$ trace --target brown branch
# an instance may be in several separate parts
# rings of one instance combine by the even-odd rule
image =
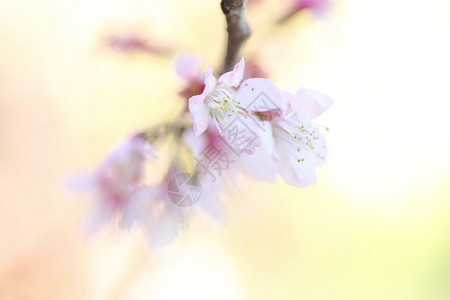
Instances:
[[[231,70],[237,62],[239,58],[239,52],[241,47],[245,40],[250,37],[250,31],[245,15],[245,8],[248,0],[221,0],[221,6],[222,10],[226,17],[227,23],[228,40],[226,54],[222,70],[224,72]]]

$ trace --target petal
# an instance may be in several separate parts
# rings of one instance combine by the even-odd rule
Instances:
[[[296,95],[294,99],[294,109],[299,116],[307,119],[308,120],[314,119],[320,115],[325,111],[330,108],[333,102],[331,98],[324,94],[320,92],[314,90],[304,89],[300,89]]]
[[[194,155],[198,155],[207,146],[208,142],[207,135],[205,134],[198,137],[195,135],[193,129],[189,128],[183,132],[182,139],[183,141],[193,153]]]
[[[199,136],[207,129],[210,117],[208,108],[204,101],[205,98],[203,94],[194,96],[189,99],[189,108],[190,116],[193,122],[193,126],[194,132],[197,137]]]
[[[205,87],[202,94],[193,96],[189,99],[189,109],[190,115],[194,125],[194,132],[196,136],[200,136],[204,132],[208,126],[209,118],[209,110],[207,106],[204,101],[207,96],[214,88],[217,82],[216,79],[212,73],[212,69],[210,66],[206,71],[204,79]]]
[[[154,146],[148,143],[145,143],[143,151],[148,157],[153,158],[157,158],[156,149],[153,147]]]
[[[151,186],[146,186],[142,187],[135,192],[133,196],[133,205],[129,206],[124,218],[123,227],[130,226],[134,221],[138,221],[148,235],[148,238],[152,245],[158,247],[164,246],[172,242],[180,230],[182,221],[182,211],[171,203],[164,197],[167,197],[167,192],[163,185],[155,185]]]
[[[301,187],[305,187],[311,184],[315,184],[317,181],[315,169],[314,165],[310,161],[306,160],[302,162],[299,162],[282,147],[278,147],[277,151],[280,156],[280,160],[276,166],[279,173],[285,182],[294,186]]]
[[[214,220],[224,224],[226,220],[226,212],[219,197],[220,189],[223,185],[223,181],[219,179],[213,183],[210,178],[201,177],[200,181],[202,184],[202,193],[200,198],[198,202],[199,207],[210,217]]]
[[[270,182],[276,181],[277,171],[273,162],[273,161],[266,151],[260,147],[256,149],[254,153],[250,155],[243,155],[236,159],[236,168],[242,171],[248,175],[259,180]]]
[[[131,148],[130,151],[132,151],[136,153],[141,153],[143,157],[144,158],[148,158],[153,159],[157,158],[156,150],[154,146],[146,141],[145,137],[145,133],[138,133],[131,138],[129,143]]]
[[[245,68],[245,64],[244,57],[242,57],[239,63],[236,64],[233,70],[225,73],[219,78],[219,83],[223,83],[228,85],[231,86],[237,86],[242,81],[244,74]]]
[[[291,93],[287,91],[281,90],[281,93],[283,97],[285,103],[289,106],[293,105],[295,102],[295,96]]]
[[[152,245],[158,247],[166,246],[174,240],[178,234],[181,228],[182,220],[182,216],[181,209],[168,202],[165,202],[161,212],[156,216],[149,216],[144,223],[145,229],[147,233]]]
[[[277,88],[275,84],[270,81],[266,79],[258,78],[252,78],[243,82],[240,86],[234,98],[240,103],[240,106],[251,111],[259,112],[263,112],[272,110],[277,109],[285,109],[286,105],[283,97],[281,91]]]
[[[199,56],[189,55],[181,55],[176,58],[175,65],[175,71],[179,77],[184,79],[189,82],[192,81],[197,80],[200,74],[201,74],[201,70],[202,62]]]
[[[159,186],[141,186],[134,191],[130,196],[130,200],[125,203],[123,210],[123,215],[121,224],[124,229],[130,229],[135,222],[139,222],[143,218],[147,218],[148,209],[148,205],[158,196],[159,190]]]
[[[79,175],[75,175],[67,179],[67,180],[65,184],[66,188],[72,191],[86,191],[91,190],[97,187],[97,182],[96,177],[92,174],[81,174]]]
[[[88,235],[92,235],[98,233],[102,227],[108,224],[114,216],[116,212],[114,210],[110,205],[105,204],[105,202],[99,202],[94,205],[89,212],[88,215],[84,221],[82,227],[83,232]]]
[[[278,157],[275,150],[275,142],[273,136],[273,132],[271,123],[268,121],[264,121],[260,123],[262,123],[263,127],[259,134],[260,139],[262,144],[266,149],[269,155],[274,156],[272,157],[276,160]]]
[[[205,75],[204,80],[205,88],[202,94],[203,94],[205,98],[214,88],[217,83],[217,81],[213,74],[212,75],[213,71],[211,67],[209,67],[206,72]]]

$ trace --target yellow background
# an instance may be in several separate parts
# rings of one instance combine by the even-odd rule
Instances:
[[[328,135],[330,153],[328,163],[319,169],[319,184],[306,189],[295,189],[279,180],[275,186],[241,177],[241,189],[225,200],[229,219],[226,225],[215,224],[203,216],[195,219],[170,249],[159,251],[149,248],[140,232],[123,233],[108,231],[87,239],[80,230],[89,200],[85,197],[71,194],[63,187],[67,177],[93,168],[114,144],[131,132],[171,116],[180,101],[175,95],[182,83],[175,77],[171,60],[143,55],[123,56],[109,52],[100,46],[100,39],[105,33],[124,27],[149,31],[156,39],[174,44],[181,52],[201,54],[207,65],[218,66],[224,53],[225,23],[218,1],[68,0],[1,0],[0,10],[0,299],[298,299],[315,300],[354,299],[437,300],[450,298],[450,144],[449,140],[450,86],[450,3],[445,0],[338,0],[328,15],[320,19],[303,13],[284,27],[272,32],[269,24],[286,9],[283,1],[268,1],[248,9],[248,18],[254,34],[246,45],[246,53],[258,52],[260,60],[279,86],[294,92],[300,87],[316,88],[332,96],[336,103],[318,122],[332,128]]]

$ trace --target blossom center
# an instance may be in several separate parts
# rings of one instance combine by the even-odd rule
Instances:
[[[235,92],[232,88],[225,86],[218,85],[206,98],[205,101],[211,111],[212,116],[216,124],[216,125],[220,132],[221,130],[217,124],[227,125],[233,117],[237,116],[240,110],[239,102],[235,98]]]
[[[324,161],[326,154],[326,146],[324,143],[323,137],[320,133],[319,129],[315,127],[309,122],[302,122],[294,118],[287,116],[279,121],[274,128],[275,134],[286,146],[290,154],[294,156],[299,163],[304,162],[306,157],[308,160],[311,156]]]

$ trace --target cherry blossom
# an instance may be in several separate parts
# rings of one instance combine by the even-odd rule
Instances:
[[[176,74],[183,81],[180,89],[169,94],[178,101],[179,108],[168,110],[169,118],[154,118],[164,120],[127,139],[110,152],[90,176],[84,178],[76,183],[94,191],[95,197],[90,224],[91,232],[112,221],[124,230],[136,226],[144,231],[151,245],[160,247],[171,243],[194,214],[203,214],[222,223],[227,217],[222,201],[235,193],[239,188],[239,173],[261,180],[274,182],[278,175],[291,185],[305,187],[316,182],[316,167],[323,164],[327,156],[327,148],[321,125],[312,122],[332,105],[332,99],[314,90],[300,89],[295,95],[283,90],[267,78],[265,60],[257,59],[258,54],[255,47],[246,63],[243,57],[237,62],[244,44],[251,34],[245,13],[246,1],[223,0],[220,6],[226,19],[228,36],[222,67],[226,72],[214,75],[212,66],[204,71],[201,57],[193,55],[179,55],[175,60],[174,66]],[[153,38],[147,38],[134,30],[107,36],[106,41],[109,47],[126,53],[135,52],[159,55],[160,60],[174,52],[172,47],[167,47]],[[308,10],[318,14],[323,13],[328,7],[330,0],[292,0],[293,6],[279,22],[271,25],[278,25],[301,11]],[[153,147],[163,146],[164,154],[158,161],[157,172],[147,171],[147,162],[156,156]],[[253,4],[262,0],[253,0]],[[145,174],[152,175],[145,179]]]
[[[251,108],[254,114],[260,119],[262,130],[260,136],[263,144],[276,163],[277,170],[283,179],[289,184],[301,187],[305,187],[316,182],[315,166],[322,165],[327,155],[327,149],[324,137],[319,128],[310,121],[317,117],[331,106],[333,100],[317,91],[302,89],[295,95],[280,90],[270,81],[263,79],[250,79],[243,82],[236,95],[236,99],[242,103],[248,103],[251,94],[264,93],[270,100],[269,104],[261,108],[256,106]]]
[[[183,140],[197,158],[201,156],[201,152],[209,146],[207,145],[212,145],[232,162],[227,167],[225,177],[233,177],[236,173],[241,172],[256,179],[272,182],[276,180],[276,170],[270,159],[270,156],[262,148],[259,140],[249,145],[252,149],[248,149],[238,156],[232,149],[231,145],[227,144],[226,140],[215,127],[210,125],[201,137],[196,137],[193,130],[187,129],[183,136]],[[256,132],[261,130],[253,124],[251,120],[246,122],[251,125],[252,130]]]
[[[148,157],[156,157],[154,150],[147,144],[141,135],[136,135],[131,138],[123,142],[110,152],[89,178],[85,178],[84,182],[90,181],[90,186],[95,192],[97,200],[96,205],[93,211],[89,226],[91,231],[95,231],[102,225],[112,219],[118,220],[123,227],[127,227],[126,224],[130,222],[124,212],[129,210],[129,206],[135,205],[132,200],[135,192],[139,187],[144,177],[145,167],[145,162]]]
[[[243,79],[245,64],[243,57],[240,62],[235,66],[233,70],[224,74],[217,80],[212,73],[213,72],[211,66],[206,72],[204,78],[204,83],[205,87],[202,93],[189,98],[189,110],[191,118],[193,122],[194,132],[196,136],[200,136],[207,128],[211,117],[215,123],[220,132],[222,127],[227,125],[231,120],[241,113],[238,102],[234,99],[235,89]]]
[[[163,126],[135,135],[122,143],[110,153],[93,173],[91,183],[97,195],[97,203],[93,211],[92,220],[93,231],[112,219],[116,221],[125,229],[137,225],[145,231],[152,245],[161,246],[168,244],[177,236],[180,229],[186,224],[193,213],[202,212],[218,221],[223,222],[227,216],[220,198],[229,192],[226,188],[227,182],[236,189],[238,185],[236,181],[236,174],[241,172],[261,180],[274,181],[277,173],[289,184],[300,187],[305,187],[316,182],[315,168],[323,163],[327,155],[326,143],[320,127],[311,121],[331,107],[332,99],[315,90],[301,89],[295,95],[279,89],[272,81],[261,78],[250,78],[241,83],[244,72],[244,59],[240,61],[231,72],[223,74],[217,82],[210,67],[204,75],[201,71],[201,63],[198,58],[185,56],[177,59],[176,68],[177,74],[186,81],[187,86],[204,83],[203,93],[189,97],[189,112],[193,126],[186,125],[180,120],[173,126]],[[177,158],[172,159],[171,166],[162,179],[152,184],[144,183],[145,164],[148,157],[155,157],[154,151],[149,144],[149,139],[165,137],[171,133],[190,149],[195,168],[190,175],[181,167]],[[173,179],[178,176],[184,176],[197,183],[201,193],[197,202],[184,205],[175,204],[170,196],[173,191]],[[226,163],[226,167],[213,170],[219,172],[212,178],[200,161],[202,154],[211,144]],[[253,137],[244,149],[237,150],[227,137],[231,132],[233,123],[237,126],[236,132],[245,131],[244,138]]]

